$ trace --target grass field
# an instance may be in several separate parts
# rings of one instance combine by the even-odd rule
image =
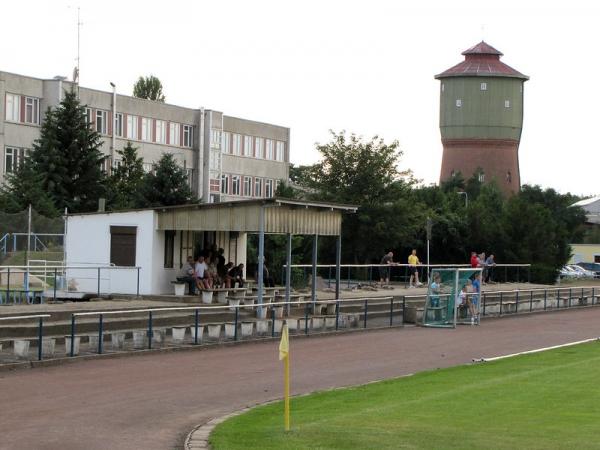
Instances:
[[[283,433],[282,402],[257,408],[227,421],[217,427],[209,440],[214,449],[522,449],[600,449],[600,343],[592,343],[492,362],[419,373],[413,376],[346,389],[323,392],[291,399],[292,431]]]

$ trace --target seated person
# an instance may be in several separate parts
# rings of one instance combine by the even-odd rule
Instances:
[[[270,274],[268,269],[266,263],[263,263],[263,286],[266,287],[271,287],[271,288],[275,287],[274,279],[273,278]],[[258,282],[258,271],[255,276],[256,281]]]
[[[209,288],[206,281],[208,274],[207,275],[208,270],[208,266],[204,260],[204,255],[199,255],[195,265],[195,273],[196,285],[199,290],[203,290]]]
[[[181,269],[179,276],[177,276],[176,280],[188,284],[188,290],[190,296],[195,294],[196,283],[195,276],[194,261],[192,256],[188,256],[186,262]]]
[[[244,264],[239,264],[238,266],[234,266],[233,268],[229,270],[228,275],[231,279],[231,287],[233,288],[235,287],[235,283],[237,282],[239,288],[243,288],[244,286],[245,281],[243,277],[243,274]]]

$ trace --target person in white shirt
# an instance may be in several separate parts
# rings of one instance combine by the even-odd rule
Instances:
[[[204,260],[204,256],[200,255],[197,260],[195,266],[195,271],[196,285],[199,290],[207,289],[206,280],[208,267]]]

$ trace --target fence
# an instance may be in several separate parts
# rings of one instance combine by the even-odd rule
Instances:
[[[410,265],[406,264],[340,264],[342,284],[349,288],[358,284],[373,284],[378,282],[381,277],[381,269],[389,270],[389,280],[408,286],[411,275]],[[530,272],[531,264],[498,264],[484,269],[490,274],[490,281],[501,283],[507,283],[530,282]],[[317,275],[324,279],[329,288],[335,284],[336,264],[318,264],[317,269]],[[459,268],[470,267],[469,264],[422,264],[417,267],[420,280],[427,279],[428,272],[438,268]],[[292,278],[292,285],[306,285],[312,268],[311,264],[295,264],[290,266],[292,270],[297,269],[303,272],[296,275],[296,279]],[[282,268],[281,281],[285,283],[285,274],[286,264]]]
[[[51,314],[40,314],[38,315],[15,316],[9,317],[0,317],[0,323],[4,321],[25,320],[38,319],[38,323],[37,344],[38,344],[37,359],[41,361],[43,357],[43,319],[51,317]],[[29,352],[29,343],[26,347],[22,349],[22,354],[25,354]],[[2,350],[2,346],[0,343],[0,351]]]
[[[39,261],[32,261],[34,265],[12,266],[0,266],[0,304],[8,304],[12,298],[12,304],[27,302],[27,303],[44,302],[44,299],[56,300],[59,293],[64,296],[66,291],[70,297],[86,294],[106,295],[114,293],[130,293],[134,285],[136,296],[140,293],[140,266],[91,265],[78,265],[50,264],[46,261]]]

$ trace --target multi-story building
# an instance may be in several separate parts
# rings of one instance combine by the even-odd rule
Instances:
[[[113,92],[78,87],[60,77],[53,79],[39,79],[0,71],[0,148],[2,152],[0,171],[3,180],[6,173],[15,171],[39,136],[45,110],[59,104],[65,90],[78,89],[81,102],[85,107],[90,124],[102,137],[102,152],[106,155],[105,166],[106,171],[120,164],[117,150],[122,149],[129,140],[138,150],[138,155],[143,158],[144,168],[149,171],[163,153],[171,153],[187,173],[193,193],[205,202],[228,201],[245,198],[272,197],[279,182],[288,178],[289,169],[290,129],[285,127],[227,116],[221,112],[201,108],[194,109],[117,94]]]

